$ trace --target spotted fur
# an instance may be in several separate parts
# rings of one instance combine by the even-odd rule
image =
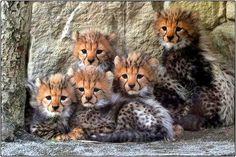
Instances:
[[[233,124],[234,110],[234,90],[233,78],[224,72],[219,65],[208,47],[208,43],[205,36],[202,28],[198,21],[199,21],[198,14],[195,12],[175,7],[157,13],[154,27],[159,41],[164,49],[161,59],[161,64],[165,70],[166,74],[173,80],[177,81],[182,87],[187,90],[187,98],[184,102],[186,111],[184,117],[179,119],[179,123],[183,125],[185,129],[196,130],[206,126],[225,126]],[[168,93],[166,98],[169,97]]]
[[[126,103],[120,108],[117,116],[116,129],[115,131],[109,134],[105,134],[95,135],[91,138],[94,140],[109,142],[136,142],[153,141],[165,139],[172,139],[173,135],[172,124],[172,120],[167,110],[158,102],[153,98],[153,87],[155,80],[155,68],[157,65],[157,60],[153,58],[146,54],[134,53],[130,53],[127,58],[125,57],[116,57],[114,62],[115,64],[115,84],[114,88],[115,92],[122,94],[122,97],[128,99],[128,102]]]
[[[75,94],[75,89],[71,83],[68,77],[58,73],[53,75],[48,78],[40,79],[38,78],[34,81],[28,81],[27,86],[30,92],[31,96],[30,102],[31,110],[26,110],[31,113],[27,113],[27,117],[26,117],[28,124],[25,125],[29,127],[28,129],[31,133],[37,136],[47,139],[52,139],[60,135],[69,131],[70,129],[68,122],[72,115],[76,109],[77,98]]]
[[[68,73],[71,77],[72,82],[74,82],[82,106],[88,109],[84,111],[77,114],[75,118],[73,118],[73,123],[74,127],[81,127],[85,132],[87,138],[93,134],[100,133],[105,133],[112,132],[115,127],[115,122],[114,117],[111,113],[112,109],[112,85],[113,75],[110,71],[104,72],[101,68],[90,65],[82,67],[74,67],[69,69]]]

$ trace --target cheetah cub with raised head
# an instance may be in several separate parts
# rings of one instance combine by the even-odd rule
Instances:
[[[116,123],[116,127],[115,131],[109,134],[97,134],[92,137],[93,140],[108,142],[144,142],[160,140],[165,139],[173,139],[172,119],[168,112],[159,102],[154,100],[153,93],[153,86],[156,78],[155,75],[155,69],[157,65],[158,61],[146,54],[134,53],[130,53],[126,59],[126,57],[122,57],[116,56],[114,61],[115,67],[114,91],[117,93],[121,93],[122,97],[128,99],[128,101],[122,105],[119,109],[117,116]]]
[[[73,50],[73,56],[77,59],[79,60],[78,65],[91,65],[98,66],[105,71],[107,71],[112,70],[114,66],[113,63],[114,57],[116,56],[116,52],[113,47],[114,42],[116,38],[116,34],[114,33],[107,35],[95,30],[89,29],[82,32],[77,32],[73,34],[75,42]]]
[[[67,76],[57,73],[47,78],[41,79],[37,78],[34,82],[32,81],[28,81],[27,86],[30,92],[31,97],[30,102],[31,107],[26,114],[26,126],[30,127],[28,129],[31,133],[37,136],[47,139],[53,139],[58,138],[61,134],[66,133],[70,131],[69,120],[76,109],[77,98],[75,94],[75,89]],[[78,129],[71,132],[73,133],[83,131]]]
[[[195,12],[176,7],[157,12],[155,23],[155,29],[159,43],[163,46],[164,51],[161,57],[161,64],[164,70],[163,71],[173,80],[177,80],[178,83],[187,90],[188,98],[183,101],[187,104],[186,111],[182,118],[179,119],[179,123],[186,129],[191,130],[198,130],[203,127],[214,126],[227,126],[233,124],[234,120],[234,78],[223,71],[213,56],[207,44],[208,43],[207,39],[202,30],[198,14]],[[161,97],[165,97],[167,102],[170,95],[166,94],[167,95],[158,95]],[[161,94],[160,90],[159,94]]]

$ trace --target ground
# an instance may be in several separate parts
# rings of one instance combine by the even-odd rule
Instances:
[[[14,142],[3,142],[1,147],[3,156],[20,155],[32,155],[36,156],[43,155],[49,155],[53,156],[57,155],[64,156],[72,155],[91,156],[132,156],[151,155],[149,156],[158,155],[199,155],[224,155],[233,156],[235,155],[234,134],[234,125],[229,127],[220,128],[214,129],[209,129],[201,131],[195,132],[189,132],[185,131],[183,137],[179,140],[175,142],[162,141],[149,143],[123,143],[119,144],[115,143],[103,143],[87,141],[75,141],[63,142],[47,141],[39,139],[35,139],[33,140],[31,136],[24,134],[19,133],[19,139]]]

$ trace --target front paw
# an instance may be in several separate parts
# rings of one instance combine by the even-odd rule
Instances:
[[[53,140],[60,141],[75,140],[83,140],[85,139],[85,135],[84,131],[80,128],[75,128],[70,131],[70,132],[57,135],[53,138]]]
[[[173,131],[174,135],[173,139],[174,137],[173,141],[179,140],[182,136],[183,138],[183,134],[184,130],[182,126],[177,124],[173,126]]]

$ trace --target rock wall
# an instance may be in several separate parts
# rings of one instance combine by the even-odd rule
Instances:
[[[232,66],[234,59],[234,51],[235,47],[234,43],[235,39],[234,24],[234,14],[235,10],[234,6],[234,2],[187,2],[189,1],[173,2],[165,2],[34,2],[32,14],[31,43],[28,70],[28,76],[31,78],[46,76],[47,74],[66,70],[73,60],[72,55],[73,42],[71,38],[71,33],[77,30],[80,31],[87,28],[95,28],[105,33],[113,32],[117,33],[118,37],[117,42],[115,46],[119,54],[121,54],[133,51],[138,51],[148,53],[152,53],[158,56],[161,52],[159,45],[155,37],[153,26],[154,13],[164,7],[168,7],[171,5],[179,5],[191,9],[199,11],[202,22],[212,39],[213,45],[226,60],[230,60],[229,65]]]
[[[13,140],[15,131],[19,128],[23,128],[24,124],[24,112],[25,108],[24,105],[26,101],[26,93],[24,85],[26,74],[27,55],[29,42],[29,36],[32,2],[10,2],[5,1],[1,3],[1,23],[2,21],[1,30],[1,71],[1,121],[1,139],[9,141]]]

